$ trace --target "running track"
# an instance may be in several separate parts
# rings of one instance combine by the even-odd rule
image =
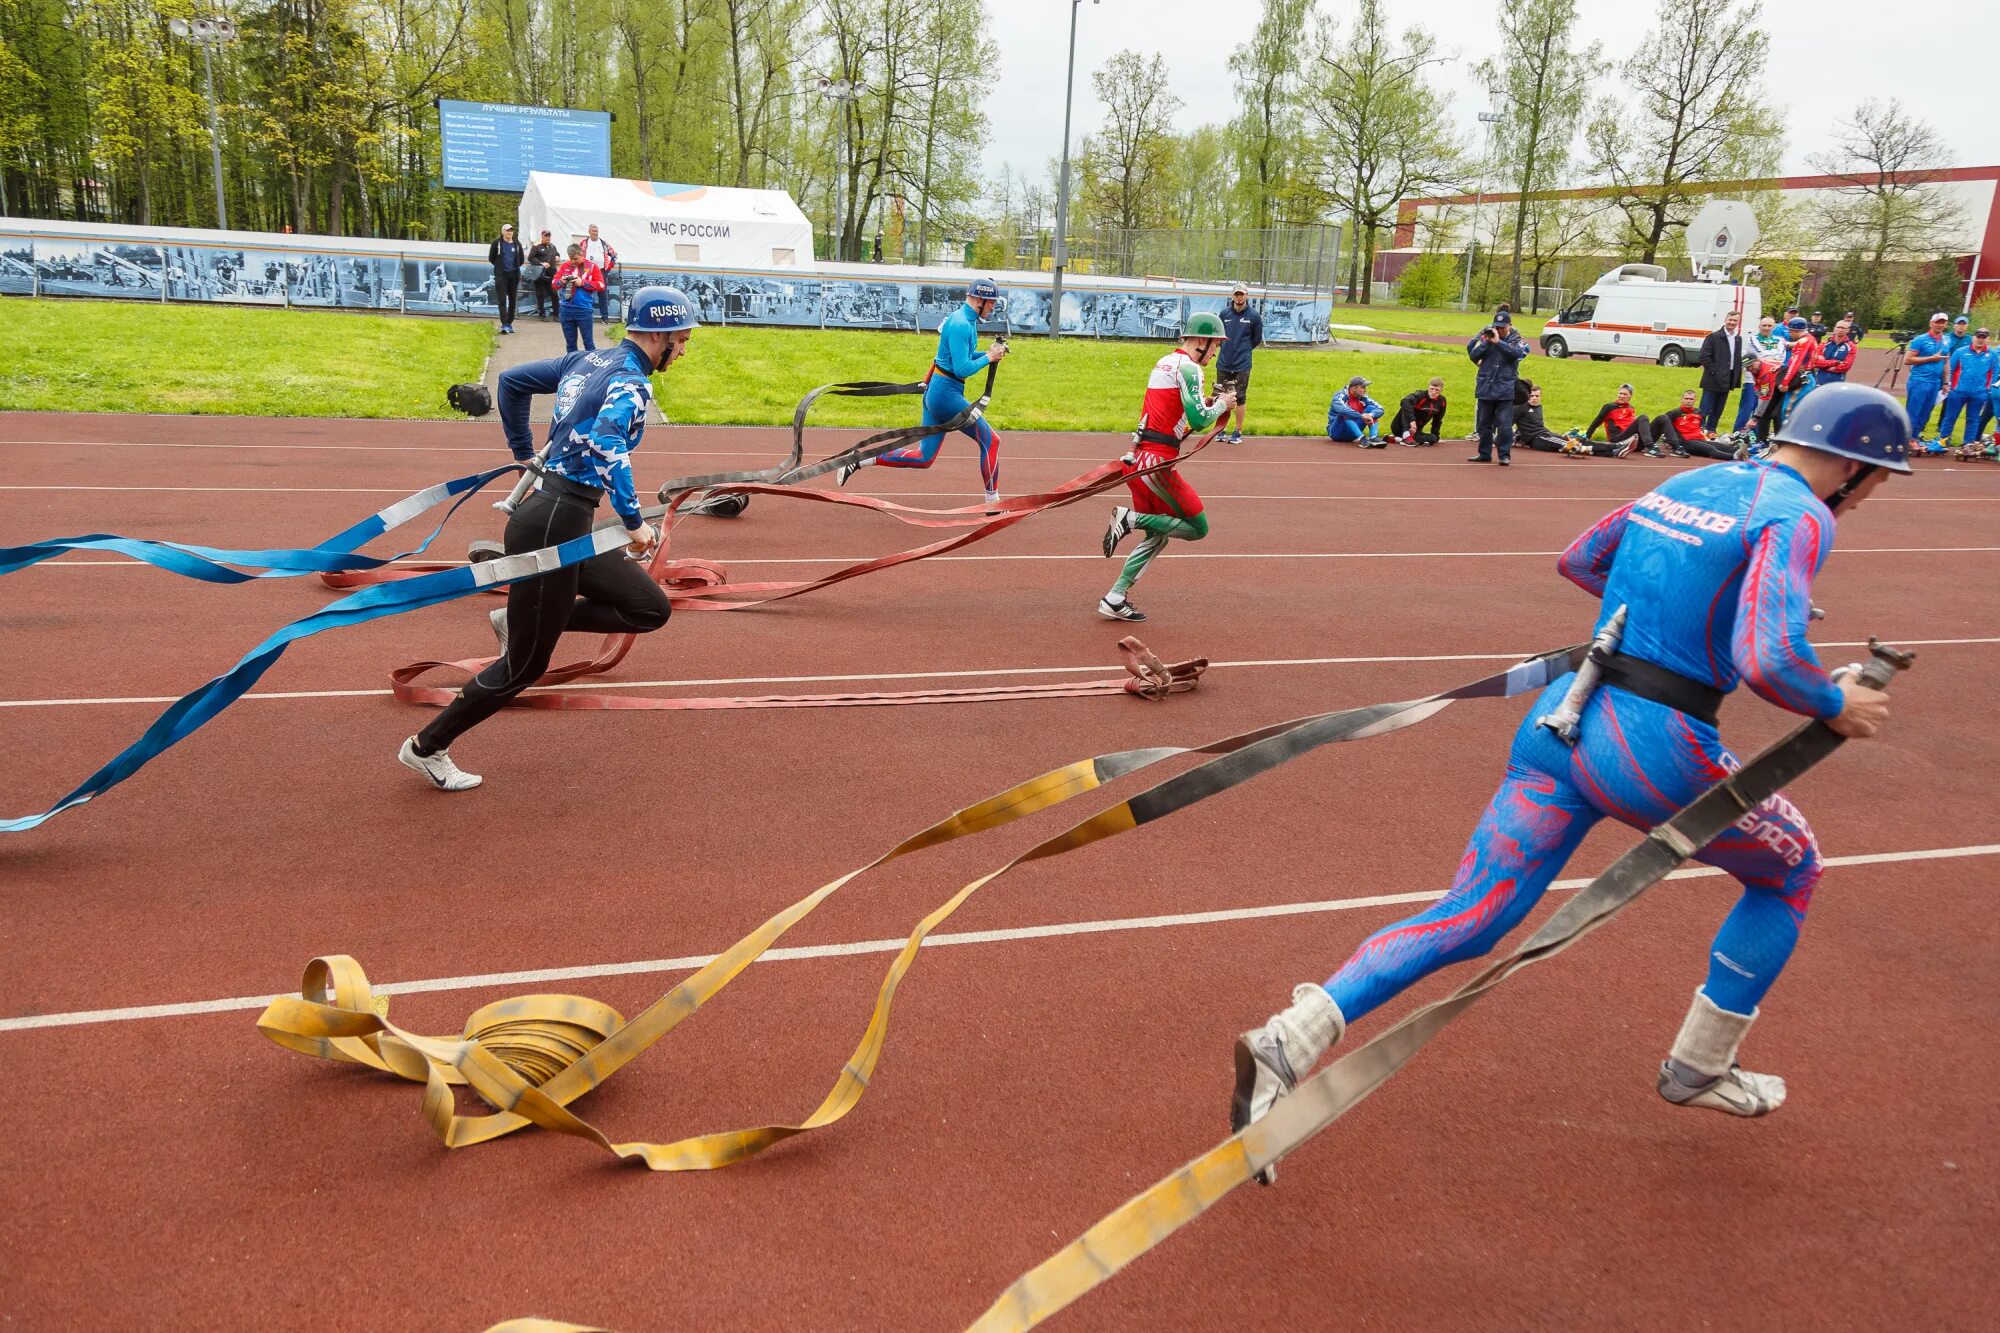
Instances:
[[[421,1124],[415,1086],[285,1053],[253,1031],[255,1008],[319,952],[356,954],[411,1028],[442,1033],[502,994],[573,989],[632,1012],[769,913],[952,809],[1057,762],[1142,743],[1190,743],[1289,715],[1431,691],[1583,635],[1592,605],[1550,569],[1569,536],[1673,467],[1528,456],[1507,473],[1461,465],[1459,447],[1373,453],[1276,440],[1208,451],[1188,470],[1211,504],[1214,536],[1159,561],[1136,592],[1155,650],[1224,661],[1194,696],[816,712],[505,714],[457,747],[487,786],[446,798],[392,762],[418,715],[384,697],[390,665],[487,649],[482,600],[307,640],[233,710],[114,793],[0,847],[0,1038],[9,1133],[0,1148],[0,1317],[21,1328],[475,1328],[528,1312],[621,1328],[959,1329],[1022,1271],[1224,1132],[1231,1038],[1420,895],[1445,886],[1522,706],[1468,702],[1403,735],[1327,751],[1182,815],[1002,881],[959,915],[905,984],[872,1093],[842,1125],[723,1172],[669,1177],[618,1168],[583,1144],[535,1133],[447,1155]],[[1244,1190],[1064,1317],[1063,1328],[1907,1327],[1986,1328],[1999,1293],[1994,1095],[2000,1090],[2000,792],[1993,668],[2000,662],[2000,468],[1927,464],[1848,521],[1817,594],[1822,642],[1923,642],[1885,739],[1845,750],[1795,789],[1835,863],[1750,1052],[1794,1089],[1782,1114],[1754,1124],[1666,1109],[1651,1084],[1733,889],[1713,876],[1665,884],[1612,928],[1483,1003],[1383,1092],[1289,1161],[1275,1191]],[[811,692],[1106,675],[1118,629],[1090,613],[1113,568],[1094,554],[1108,502],[1034,518],[977,547],[757,612],[680,617],[619,671],[657,693]],[[97,530],[242,546],[306,544],[420,485],[492,463],[495,426],[0,415],[0,543]],[[305,579],[217,589],[116,562],[68,560],[0,581],[0,798],[9,814],[41,808],[268,630],[330,599]],[[1050,818],[912,858],[838,896],[708,1010],[578,1106],[616,1137],[653,1139],[804,1115],[832,1081],[866,1018],[892,941],[955,887],[1057,826]],[[882,519],[758,498],[743,521],[691,520],[676,549],[782,578],[922,540]],[[684,428],[650,434],[641,477],[760,464],[777,453],[774,432]],[[1007,434],[1006,489],[1042,489],[1118,451],[1111,437]],[[968,504],[977,473],[956,439],[934,471],[863,474],[881,493]],[[1745,693],[1724,725],[1745,752],[1781,735],[1787,720]],[[1594,874],[1632,837],[1601,829],[1569,871]],[[448,556],[495,525],[472,507],[438,546]]]

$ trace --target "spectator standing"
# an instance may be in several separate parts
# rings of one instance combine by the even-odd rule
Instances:
[[[1924,444],[1923,436],[1942,390],[1945,362],[1949,353],[1948,315],[1940,311],[1930,318],[1927,332],[1911,339],[1904,349],[1904,365],[1908,375],[1905,386],[1906,408],[1911,424],[1913,443]],[[1931,452],[1942,452],[1942,445],[1936,445]]]
[[[1229,301],[1221,313],[1225,336],[1217,365],[1217,392],[1230,391],[1235,398],[1228,443],[1241,444],[1254,350],[1263,343],[1263,322],[1260,314],[1250,307],[1248,289],[1241,282],[1234,287]]]
[[[540,232],[540,240],[527,251],[527,266],[523,273],[533,285],[537,315],[545,319],[554,317],[557,312],[557,303],[554,295],[553,276],[562,261],[562,254],[552,242],[550,230],[545,229]]]
[[[574,243],[568,248],[568,259],[557,270],[554,278],[561,324],[567,352],[576,352],[580,336],[583,350],[595,350],[593,321],[594,301],[602,292],[604,279],[599,268],[585,257],[585,246]]]
[[[1856,348],[1851,338],[1851,325],[1844,319],[1835,324],[1815,358],[1812,368],[1817,384],[1844,383],[1853,367]]]
[[[1606,440],[1613,446],[1623,444],[1629,452],[1631,441],[1637,441],[1645,454],[1654,457],[1665,456],[1653,438],[1653,424],[1633,405],[1634,389],[1629,383],[1620,386],[1613,402],[1605,404],[1583,433],[1584,442],[1591,442],[1600,426],[1606,429]]]
[[[1812,312],[1808,324],[1808,331],[1812,334],[1816,341],[1823,342],[1828,337],[1829,327],[1824,323],[1821,311],[1816,310]]]
[[[1726,314],[1722,326],[1705,337],[1699,354],[1701,399],[1700,415],[1703,431],[1711,433],[1717,429],[1731,390],[1742,384],[1744,351],[1739,312],[1732,311]]]
[[[518,284],[525,259],[525,250],[516,238],[512,223],[502,225],[499,236],[489,245],[489,261],[492,271],[494,297],[502,334],[512,334],[518,299]]]
[[[1972,337],[1968,315],[1962,314],[1953,320],[1951,331],[1946,340],[1945,353],[1947,368],[1952,355],[1970,344]]]
[[[1386,448],[1386,442],[1381,438],[1380,422],[1384,412],[1383,406],[1365,393],[1370,381],[1358,375],[1351,378],[1346,388],[1334,396],[1330,404],[1327,421],[1327,436],[1334,442],[1353,442],[1364,448]]]
[[[617,251],[599,235],[599,227],[595,224],[590,224],[583,246],[583,258],[598,270],[599,284],[596,290],[596,314],[599,319],[608,319],[608,290],[611,274],[617,263]]]
[[[1786,344],[1775,332],[1775,321],[1772,316],[1766,315],[1760,318],[1758,329],[1754,334],[1745,333],[1743,348],[1744,378],[1733,430],[1738,433],[1746,430],[1760,402],[1762,394],[1775,377],[1774,372],[1782,362]]]
[[[1759,440],[1765,440],[1788,417],[1797,400],[1810,390],[1814,381],[1811,365],[1819,350],[1817,340],[1813,338],[1803,317],[1795,316],[1788,320],[1784,332],[1789,341],[1784,360],[1769,392],[1762,395],[1756,417],[1756,429]]]
[[[1391,426],[1391,432],[1401,443],[1411,446],[1434,446],[1441,437],[1448,404],[1442,378],[1433,378],[1426,388],[1413,391],[1402,398]]]
[[[1970,445],[1978,434],[1979,423],[1996,381],[2000,379],[2000,353],[1989,346],[1989,330],[1983,327],[1974,331],[1968,345],[1950,354],[1945,379],[1947,390],[1938,436],[1940,447],[1947,442],[1962,412],[1966,415],[1962,444]]]
[[[1532,350],[1513,327],[1511,312],[1503,306],[1495,315],[1493,323],[1467,344],[1467,357],[1478,366],[1475,390],[1478,452],[1466,461],[1483,463],[1497,460],[1500,466],[1509,466],[1514,431],[1513,424],[1520,363]]]

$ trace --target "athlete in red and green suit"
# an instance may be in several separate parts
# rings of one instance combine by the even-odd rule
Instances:
[[[1150,374],[1133,450],[1123,458],[1129,474],[1178,458],[1181,442],[1191,430],[1204,429],[1222,418],[1234,404],[1233,395],[1225,389],[1211,399],[1204,397],[1203,370],[1226,335],[1220,319],[1210,312],[1197,312],[1188,318],[1180,344],[1157,362]],[[1200,540],[1210,531],[1202,500],[1191,485],[1172,466],[1143,476],[1127,476],[1134,504],[1116,508],[1101,545],[1104,555],[1111,558],[1122,538],[1136,530],[1146,534],[1097,608],[1100,616],[1139,623],[1147,617],[1127,599],[1127,592],[1169,539]]]

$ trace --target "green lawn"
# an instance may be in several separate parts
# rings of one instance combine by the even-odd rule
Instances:
[[[0,297],[0,406],[11,409],[206,414],[406,418],[454,416],[443,397],[448,384],[479,379],[493,340],[493,326],[476,322],[340,312],[161,304],[78,299]]]
[[[450,383],[477,378],[493,338],[490,323],[405,316],[51,299],[0,301],[0,407],[36,409],[368,417],[447,417],[443,393]],[[783,424],[804,392],[832,380],[917,379],[935,350],[933,335],[741,327],[703,327],[684,361],[654,382],[668,418],[686,424]],[[990,416],[999,430],[1129,431],[1138,415],[1146,374],[1167,344],[1023,337],[1000,372]],[[1256,355],[1249,421],[1252,434],[1321,435],[1330,396],[1355,373],[1375,381],[1370,392],[1392,412],[1398,397],[1441,375],[1453,404],[1446,428],[1458,434],[1471,429],[1474,367],[1458,349],[1343,351],[1268,347]],[[1632,382],[1646,411],[1664,412],[1699,373],[1635,362],[1552,361],[1538,355],[1525,362],[1528,377],[1546,383],[1547,421],[1558,430],[1585,423],[1624,380]],[[812,419],[816,425],[880,426],[915,420],[914,400],[823,399]]]

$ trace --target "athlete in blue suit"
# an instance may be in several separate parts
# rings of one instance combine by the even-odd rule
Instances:
[[[1606,814],[1642,830],[1652,828],[1739,766],[1716,732],[1714,707],[1740,681],[1780,708],[1824,720],[1843,736],[1870,737],[1886,720],[1887,695],[1822,670],[1806,637],[1812,580],[1832,547],[1835,517],[1856,507],[1891,472],[1908,473],[1908,423],[1900,403],[1870,386],[1829,385],[1802,401],[1765,462],[1719,464],[1679,474],[1598,522],[1563,553],[1557,570],[1603,602],[1597,627],[1627,607],[1624,637],[1584,710],[1575,748],[1536,722],[1562,703],[1574,673],[1550,684],[1515,734],[1505,778],[1471,838],[1449,895],[1428,910],[1377,932],[1325,983],[1297,986],[1293,1004],[1238,1042],[1234,1123],[1240,1130],[1293,1088],[1352,1022],[1440,967],[1484,954],[1530,911],[1590,828]],[[1745,891],[1715,938],[1707,975],[1659,1077],[1660,1092],[1671,1102],[1753,1116],[1776,1110],[1785,1097],[1783,1080],[1738,1069],[1735,1052],[1796,941],[1822,863],[1812,832],[1798,809],[1776,795],[1707,847],[1699,858],[1737,877]]]
[[[1912,426],[1913,438],[1921,440],[1942,392],[1946,361],[1952,350],[1946,314],[1939,312],[1930,317],[1927,332],[1911,338],[1904,351],[1904,364],[1909,373],[1906,382],[1906,407]]]
[[[642,289],[630,301],[626,337],[616,348],[578,352],[509,369],[500,378],[500,412],[507,441],[517,460],[533,457],[528,411],[534,395],[554,394],[554,416],[541,480],[510,517],[505,532],[505,553],[511,556],[552,546],[592,531],[598,499],[607,497],[630,538],[626,551],[612,551],[591,560],[509,585],[507,606],[491,616],[502,654],[475,676],[419,734],[405,741],[398,759],[443,790],[460,791],[480,785],[480,776],[459,769],[447,751],[453,740],[492,715],[545,674],[560,635],[567,631],[624,634],[648,633],[665,625],[671,612],[668,597],[635,560],[651,549],[657,535],[640,511],[629,456],[644,434],[651,376],[680,358],[697,323],[690,300],[676,288],[655,286]]]
[[[999,289],[990,278],[977,278],[969,285],[964,303],[942,321],[934,363],[926,375],[922,425],[942,425],[964,414],[971,405],[966,396],[966,382],[974,375],[1006,357],[1006,342],[998,341],[984,353],[977,350],[978,324],[989,318],[998,301]],[[942,433],[924,438],[913,445],[841,467],[835,476],[843,487],[860,467],[873,463],[888,467],[923,468],[932,467],[944,437]],[[999,437],[982,415],[959,429],[977,442],[986,502],[990,508],[999,501]]]

